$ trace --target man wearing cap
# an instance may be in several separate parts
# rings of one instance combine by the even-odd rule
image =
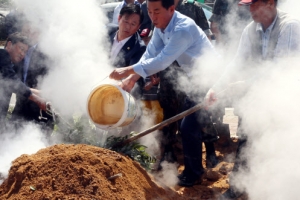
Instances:
[[[216,94],[229,87],[236,86],[243,87],[243,92],[247,92],[247,87],[253,84],[256,79],[263,75],[256,70],[252,70],[254,66],[261,66],[261,64],[267,61],[275,61],[281,58],[295,56],[300,52],[300,21],[291,18],[288,14],[283,12],[277,8],[277,0],[243,0],[239,2],[239,6],[249,6],[250,11],[253,21],[248,25],[247,25],[242,34],[238,50],[234,59],[221,77],[207,93],[205,100],[208,105],[212,105],[216,102],[218,97]],[[247,139],[242,134],[239,140],[235,164],[232,175],[234,175],[242,167],[246,167],[245,163],[246,159],[241,156],[242,147],[247,144]],[[239,192],[231,186],[228,191],[222,196],[226,199],[232,199],[236,198]],[[244,81],[238,80],[239,76],[236,72],[244,72],[249,69],[250,66],[252,69],[251,74],[248,72],[245,76]],[[231,83],[238,82],[235,84]]]

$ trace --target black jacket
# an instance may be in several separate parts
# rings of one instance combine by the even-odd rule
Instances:
[[[0,86],[1,84],[0,93],[0,118],[6,116],[9,106],[9,104],[12,93],[16,93],[16,95],[20,96],[23,98],[28,99],[28,98],[31,94],[31,92],[29,88],[19,79],[17,75],[8,53],[5,49],[0,49]]]
[[[124,67],[132,65],[137,63],[140,59],[144,53],[146,49],[146,47],[144,43],[140,37],[138,33],[135,33],[124,45],[117,56],[116,60],[113,62],[113,66],[118,67]],[[110,34],[110,38],[111,44],[113,44],[113,40],[117,32],[117,29]]]
[[[114,62],[113,61],[113,66],[118,68],[120,67],[124,67],[136,64],[140,59],[144,53],[146,49],[146,46],[140,37],[137,31],[124,45],[118,54]],[[139,99],[141,95],[142,92],[141,87],[142,89],[144,84],[142,78],[140,78],[137,82],[139,87],[134,87],[131,93],[135,98]],[[111,44],[113,44],[114,38],[117,33],[118,29],[119,28],[115,28],[115,30],[110,32],[109,37],[110,35],[110,40]]]
[[[28,87],[36,89],[40,80],[47,74],[48,70],[47,64],[48,60],[44,54],[39,50],[38,45],[32,52],[30,61],[27,72],[27,77],[25,83]],[[25,98],[23,96],[17,95],[16,104],[15,108],[13,112],[13,118],[22,118],[29,121],[33,120],[40,121],[40,109],[37,104],[36,104],[32,101]],[[24,60],[22,61],[18,67],[17,72],[18,70],[18,76],[23,82],[24,80],[23,78]],[[45,117],[48,119],[43,119],[43,121],[47,121],[52,118],[43,111],[42,113],[43,117]]]

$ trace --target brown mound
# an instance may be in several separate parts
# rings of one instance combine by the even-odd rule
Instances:
[[[180,198],[175,192],[167,191],[155,184],[145,170],[137,163],[128,158],[109,150],[87,145],[57,145],[43,149],[32,155],[23,155],[13,161],[12,166],[9,172],[9,176],[0,187],[0,199],[44,199],[42,200],[51,199],[107,199],[111,200],[116,199],[120,200],[123,199],[176,199]],[[114,179],[108,180],[108,178],[119,173],[123,176]]]

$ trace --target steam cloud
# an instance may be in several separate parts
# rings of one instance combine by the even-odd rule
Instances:
[[[234,107],[242,112],[239,113],[243,120],[243,128],[249,139],[249,145],[244,151],[244,156],[248,159],[249,170],[239,172],[236,176],[231,179],[233,185],[240,189],[245,190],[248,194],[250,199],[298,199],[299,193],[297,187],[300,175],[298,160],[300,158],[299,143],[300,138],[299,133],[299,125],[298,121],[300,116],[299,102],[300,98],[299,86],[300,82],[299,71],[299,55],[295,58],[291,58],[279,59],[274,62],[256,66],[242,66],[243,71],[236,71],[235,73],[240,76],[240,80],[244,80],[243,76],[252,74],[254,68],[258,74],[263,74],[248,90],[246,95],[239,100]],[[206,55],[200,59],[194,73],[198,75],[192,80],[187,80],[181,79],[181,87],[192,93],[191,89],[195,90],[190,84],[199,85],[197,89],[211,87],[216,81],[234,55],[237,47],[235,43],[241,36],[237,34],[231,36],[235,41],[230,41],[226,47],[217,47],[222,56],[222,59]],[[285,1],[279,1],[278,7],[284,11],[289,13],[295,18],[299,20],[300,16],[297,9],[300,5],[298,1],[289,0]],[[218,98],[228,98],[232,93],[228,92],[224,95]],[[233,26],[228,28],[234,29],[237,27]],[[234,17],[230,20],[234,21]]]
[[[19,9],[23,10],[26,16],[33,26],[37,28],[41,31],[41,36],[39,46],[44,53],[53,61],[49,75],[45,78],[40,86],[44,96],[47,100],[51,101],[53,105],[60,113],[65,114],[72,115],[75,110],[79,112],[86,112],[86,101],[88,94],[93,87],[109,74],[112,69],[108,64],[108,45],[106,37],[107,31],[105,24],[107,21],[106,17],[99,6],[99,2],[92,0],[85,2],[78,0],[70,0],[62,1],[56,0],[52,1],[26,0],[16,0]]]
[[[51,68],[48,75],[39,86],[43,97],[52,103],[52,106],[62,115],[67,115],[72,116],[76,112],[82,114],[86,114],[86,102],[88,95],[92,88],[101,82],[108,75],[112,68],[108,63],[108,45],[106,36],[107,30],[105,26],[107,19],[99,6],[100,1],[92,0],[87,1],[73,0],[66,0],[62,1],[56,0],[51,1],[29,0],[16,0],[14,3],[18,9],[22,10],[32,26],[36,28],[40,31],[40,38],[39,47],[51,60]],[[1,159],[0,173],[6,176],[12,160],[24,153],[33,153],[39,149],[48,146],[38,137],[42,134],[38,127],[31,125],[25,125],[24,129],[18,136],[14,137],[15,132],[6,133],[1,145],[2,150],[0,155]],[[27,141],[31,143],[29,148],[25,148]],[[23,145],[19,145],[21,141]]]
[[[23,154],[32,154],[39,150],[39,149],[47,147],[47,143],[44,137],[44,136],[36,125],[30,123],[25,126],[23,131],[17,132],[9,132],[5,134],[0,134],[0,157],[1,161],[0,166],[0,173],[3,177],[7,177],[11,162],[12,161],[16,158]],[[4,181],[0,179],[0,184]]]
[[[250,171],[239,174],[235,179],[235,186],[245,188],[249,195],[250,199],[298,199],[297,184],[300,178],[300,171],[298,167],[298,160],[300,156],[298,145],[300,138],[298,124],[300,118],[299,65],[299,59],[286,59],[267,67],[271,69],[268,75],[251,87],[247,95],[241,100],[237,106],[241,110],[246,133],[249,137],[252,145],[245,152],[250,164]],[[80,0],[53,0],[49,1],[33,0],[16,0],[16,5],[25,12],[27,17],[41,32],[40,48],[55,62],[49,74],[40,86],[45,98],[52,102],[53,106],[62,113],[66,115],[71,115],[76,111],[84,113],[88,94],[92,88],[108,75],[112,69],[108,63],[108,45],[105,36],[106,32],[105,25],[107,20],[98,6],[99,2],[95,0],[84,1]],[[41,134],[35,126],[29,124],[17,138],[12,132],[1,136],[1,152],[0,156],[1,160],[0,172],[6,176],[11,161],[23,153],[33,153],[39,149],[47,146],[41,138]],[[225,50],[219,47],[219,51],[223,55],[223,59],[215,59],[209,55],[204,56],[199,63],[199,67],[195,69],[196,78],[188,81],[182,79],[180,84],[184,90],[190,91],[190,88],[199,89],[204,85],[205,89],[211,86],[223,71],[236,52],[236,43],[241,34],[233,35],[232,46],[227,46]],[[290,13],[299,20],[300,15],[297,9],[300,5],[297,0],[286,0],[284,4],[280,2],[279,7]],[[177,171],[170,167],[166,167],[171,171]],[[198,86],[191,88],[191,84]],[[22,145],[18,145],[21,140]],[[32,145],[33,141],[37,145]]]

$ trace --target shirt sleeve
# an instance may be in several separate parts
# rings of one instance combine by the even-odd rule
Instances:
[[[1,84],[5,85],[8,91],[9,89],[11,92],[24,97],[27,98],[31,95],[31,91],[20,79],[15,72],[10,64],[8,64],[1,67],[1,72],[3,80],[2,79]]]
[[[179,56],[185,52],[192,43],[193,39],[189,32],[184,30],[179,30],[174,32],[167,45],[164,46],[163,42],[157,32],[157,29],[155,29],[153,36],[147,48],[146,52],[138,63],[133,66],[134,71],[141,76],[145,78],[156,73],[165,69],[173,63]]]
[[[296,20],[291,20],[290,22],[285,25],[279,35],[278,41],[277,45],[275,49],[275,54],[274,59],[276,59],[280,57],[292,56],[295,54],[299,54],[300,52],[300,22]]]
[[[216,0],[214,5],[213,8],[212,13],[213,13],[209,20],[211,22],[220,23],[224,15],[226,15],[226,14],[228,10],[228,2],[227,2],[223,0]]]
[[[196,15],[196,21],[195,21],[198,26],[207,34],[205,35],[211,35],[210,29],[207,18],[206,17],[202,7],[196,2],[194,3]]]

